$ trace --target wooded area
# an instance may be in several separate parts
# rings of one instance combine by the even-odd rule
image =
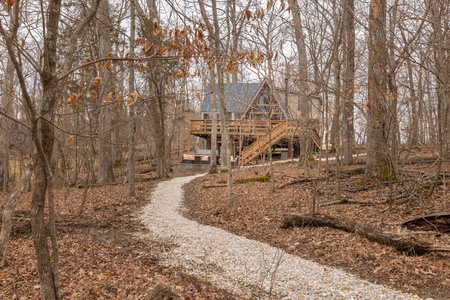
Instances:
[[[442,210],[447,210],[447,186],[450,127],[450,2],[435,0],[370,0],[365,1],[273,0],[258,2],[247,0],[207,1],[107,0],[73,1],[45,0],[35,1],[9,0],[0,2],[0,48],[0,162],[1,202],[0,267],[6,269],[16,207],[22,199],[29,204],[31,232],[35,252],[42,299],[61,299],[57,218],[55,191],[65,190],[70,197],[70,188],[79,186],[84,188],[85,196],[76,215],[82,216],[87,194],[92,187],[113,184],[126,186],[126,197],[134,197],[138,170],[152,169],[151,178],[168,178],[174,163],[178,163],[184,151],[189,152],[201,147],[200,139],[189,135],[189,120],[198,118],[201,102],[207,90],[211,91],[210,145],[216,145],[220,129],[220,153],[210,152],[211,174],[220,169],[227,172],[227,205],[230,210],[235,206],[231,152],[232,123],[225,101],[224,84],[268,81],[267,89],[284,88],[286,95],[293,90],[296,94],[300,121],[306,122],[312,110],[318,111],[318,135],[322,144],[314,150],[310,145],[311,135],[300,125],[295,136],[301,148],[298,168],[302,168],[305,177],[292,180],[314,182],[313,201],[309,210],[314,213],[321,207],[316,200],[318,180],[333,178],[333,202],[344,200],[345,166],[363,162],[365,181],[375,185],[387,185],[391,192],[385,203],[396,206],[404,199],[433,199],[442,194]],[[255,112],[267,126],[265,145],[270,166],[267,175],[273,193],[276,187],[272,161],[273,118],[281,116],[270,98],[263,112]],[[427,149],[426,159],[433,161],[425,171],[408,169],[409,155],[418,149]],[[26,189],[32,191],[32,198],[21,199]],[[312,168],[317,168],[317,177],[312,176]],[[216,155],[220,155],[220,166],[216,165]]]

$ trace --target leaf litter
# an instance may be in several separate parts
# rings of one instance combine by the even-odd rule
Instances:
[[[172,295],[170,299],[235,299],[232,295],[194,277],[186,275],[179,269],[168,269],[159,265],[159,256],[172,246],[162,243],[150,235],[137,218],[137,214],[148,201],[149,193],[158,181],[152,181],[144,183],[137,183],[135,197],[125,197],[126,189],[123,185],[108,185],[89,189],[85,210],[79,218],[76,214],[83,198],[84,188],[70,188],[70,213],[66,187],[55,190],[57,218],[58,244],[60,252],[60,274],[63,299],[165,299],[160,297]],[[12,237],[7,256],[8,266],[0,271],[0,299],[40,299],[40,288],[31,233],[30,218],[30,210],[31,192],[25,192],[18,206],[13,228]],[[144,234],[146,239],[138,238]],[[6,201],[6,196],[2,195]]]
[[[274,164],[275,193],[271,194],[271,182],[252,182],[233,185],[233,206],[230,210],[227,206],[227,187],[203,188],[207,186],[214,186],[226,179],[226,174],[210,174],[196,179],[185,187],[185,216],[203,224],[219,227],[233,233],[278,247],[290,253],[331,267],[335,267],[354,274],[363,279],[403,291],[413,293],[426,298],[447,299],[450,294],[450,253],[430,253],[423,256],[407,256],[387,246],[377,244],[357,235],[329,228],[302,228],[280,229],[284,213],[307,213],[311,211],[314,180],[299,180],[294,184],[289,183],[305,176],[303,168],[296,163]],[[402,222],[412,217],[444,210],[442,200],[438,194],[429,199],[415,198],[400,205],[394,206],[381,201],[388,198],[391,191],[388,185],[365,182],[363,173],[341,179],[341,191],[353,200],[362,201],[371,199],[374,205],[341,204],[321,207],[318,211],[332,216],[376,227],[386,232],[396,233],[417,241],[430,242],[442,245],[450,245],[450,235],[433,233],[415,234],[399,226]],[[329,174],[327,178],[318,181],[317,188],[320,192],[317,196],[318,203],[326,203],[335,199],[333,174]],[[264,175],[268,170],[268,165],[234,170],[233,179]],[[311,177],[315,178],[315,168],[310,168]],[[367,184],[367,188],[356,188]],[[327,177],[322,173],[320,178]]]

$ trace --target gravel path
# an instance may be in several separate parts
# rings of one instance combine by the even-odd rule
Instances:
[[[418,296],[407,294],[365,281],[343,271],[323,266],[287,253],[263,243],[238,236],[214,227],[201,225],[182,216],[180,212],[183,194],[182,186],[198,176],[176,178],[160,183],[151,196],[151,203],[145,207],[141,216],[142,220],[154,235],[174,245],[169,252],[163,254],[163,262],[166,266],[179,267],[185,272],[207,280],[218,286],[238,295],[249,296],[256,293],[260,298],[268,298],[271,294],[273,299],[420,299]]]

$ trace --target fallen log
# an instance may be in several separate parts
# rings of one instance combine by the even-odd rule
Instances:
[[[267,182],[270,180],[271,176],[269,172],[268,172],[264,175],[255,177],[245,178],[239,178],[234,180],[233,183],[235,184],[239,184],[257,182]],[[225,180],[220,180],[217,185],[205,186],[203,186],[207,188],[210,187],[217,187],[228,186],[226,182],[228,182]]]
[[[450,233],[450,213],[447,212],[443,213],[439,213],[426,215],[402,222],[402,226],[404,226],[410,230],[433,231],[443,233]]]
[[[149,173],[156,172],[156,168],[155,167],[151,167],[149,168],[144,168],[139,171],[139,174],[147,174]]]
[[[235,179],[234,182],[235,183],[237,184],[253,182],[267,182],[269,181],[271,176],[270,172],[267,172],[265,175],[261,176],[254,177],[248,178],[243,178]]]
[[[373,200],[369,199],[365,200],[358,201],[360,200],[355,200],[346,198],[342,198],[344,199],[332,201],[320,204],[318,205],[321,207],[336,205],[351,204],[355,205],[370,206],[377,204],[386,203],[384,202],[375,203]]]
[[[338,219],[327,215],[315,213],[311,214],[302,214],[291,213],[286,215],[285,213],[282,228],[311,226],[318,227],[328,227],[338,229],[343,231],[357,234],[377,243],[395,248],[397,251],[402,252],[408,255],[421,255],[435,251],[441,251],[450,252],[450,246],[442,246],[425,243],[420,244],[413,241],[406,240],[402,237],[394,234],[383,232],[371,226],[359,224],[353,221]]]
[[[318,180],[316,181],[324,180],[329,177],[321,177],[317,178],[311,177],[306,177],[304,178],[296,179],[285,184],[278,186],[279,189],[285,188],[291,186],[298,184],[312,182]]]

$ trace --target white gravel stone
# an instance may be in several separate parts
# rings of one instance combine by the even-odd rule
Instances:
[[[151,203],[144,208],[141,216],[142,220],[154,235],[174,245],[171,250],[163,254],[163,264],[170,267],[180,267],[184,272],[207,280],[218,286],[238,295],[249,295],[250,292],[259,293],[261,298],[284,299],[421,299],[418,296],[401,292],[379,285],[371,283],[337,269],[324,266],[287,253],[282,250],[257,241],[238,236],[218,228],[202,225],[183,217],[180,212],[183,195],[182,186],[200,175],[194,176],[176,178],[160,183],[151,195]]]

